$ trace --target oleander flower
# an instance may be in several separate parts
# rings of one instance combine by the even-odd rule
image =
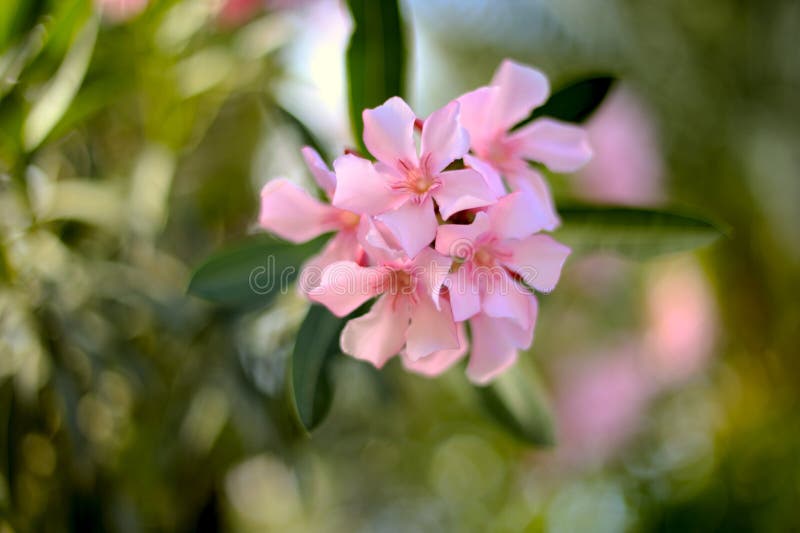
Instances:
[[[539,162],[555,172],[573,172],[588,162],[592,154],[586,133],[582,128],[547,118],[539,118],[516,130],[514,126],[525,120],[533,110],[545,102],[549,95],[548,79],[536,69],[505,59],[495,73],[490,85],[465,94],[455,100],[461,104],[461,124],[469,133],[473,155],[464,156],[464,162],[482,173],[498,193],[503,187],[502,176],[512,188],[529,190],[536,201],[546,230],[555,229],[559,222],[549,189],[541,174],[529,166],[529,161]]]
[[[418,154],[414,136],[415,114],[401,98],[393,97],[381,106],[363,111],[364,141],[370,153],[379,160],[376,164],[352,154],[343,155],[334,162],[338,185],[332,202],[335,206],[358,213],[375,216],[388,227],[408,256],[413,257],[434,240],[438,223],[434,203],[443,219],[447,219],[456,212],[493,203],[497,197],[480,173],[472,169],[444,170],[453,162],[466,154],[469,144],[468,135],[458,122],[459,104],[454,102],[431,114],[422,125],[420,149]]]

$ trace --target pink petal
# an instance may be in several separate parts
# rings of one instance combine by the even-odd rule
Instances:
[[[540,162],[555,172],[574,172],[583,166],[591,159],[592,151],[586,131],[580,127],[545,118],[540,118],[516,132],[511,136],[512,142],[518,143],[518,153],[522,157]]]
[[[337,184],[333,200],[333,205],[356,213],[374,215],[394,208],[404,201],[405,197],[397,194],[391,189],[389,178],[376,170],[375,165],[370,161],[351,154],[338,157],[334,162]]]
[[[530,205],[530,210],[536,221],[535,225],[541,229],[552,231],[560,225],[560,219],[557,214],[554,203],[551,191],[545,180],[539,172],[530,167],[526,167],[513,176],[509,176],[509,182],[514,190],[522,193],[527,196],[528,201]]]
[[[340,261],[328,265],[323,271],[318,285],[307,292],[309,298],[326,306],[335,316],[346,316],[368,300],[376,296],[380,287],[385,285],[384,281],[387,274],[386,270],[380,267],[363,267],[351,261]]]
[[[469,150],[469,136],[459,123],[459,104],[455,101],[434,112],[424,121],[421,137],[421,148],[422,160],[427,162],[427,170],[433,175],[438,174],[452,162],[462,157]]]
[[[459,348],[459,343],[456,327],[449,304],[445,300],[441,300],[441,309],[437,309],[431,298],[423,297],[412,307],[411,322],[406,335],[406,353],[411,361],[415,361],[438,351]]]
[[[549,83],[544,74],[533,68],[516,63],[510,60],[504,60],[498,68],[492,80],[491,85],[500,89],[493,97],[487,114],[499,130],[507,130],[519,122],[528,117],[532,110],[545,102],[549,94]]]
[[[490,223],[489,218],[486,213],[478,212],[471,224],[446,224],[438,227],[436,239],[435,248],[439,253],[461,260],[470,260],[475,253],[478,240],[480,236],[486,234],[490,229]]]
[[[442,374],[456,363],[465,355],[469,345],[466,336],[465,328],[463,324],[457,324],[457,335],[459,347],[454,349],[440,350],[422,358],[414,361],[405,353],[402,354],[402,360],[404,367],[408,370],[425,376],[432,377]]]
[[[465,165],[472,168],[480,174],[484,179],[493,193],[498,197],[505,195],[507,191],[499,172],[489,163],[479,158],[468,154],[463,157]]]
[[[286,179],[278,179],[268,182],[261,191],[261,208],[259,219],[261,227],[287,240],[297,243],[304,242],[327,232],[333,231],[339,228],[338,210],[311,197],[309,193]]]
[[[486,384],[516,362],[518,352],[516,347],[509,338],[501,333],[507,320],[492,318],[480,313],[469,321],[472,335],[472,345],[470,357],[466,372],[469,379],[476,384]]]
[[[298,287],[302,293],[306,293],[315,287],[319,285],[324,269],[329,265],[338,261],[358,262],[363,250],[354,231],[340,231],[331,238],[320,253],[310,258],[303,266],[298,281]]]
[[[357,358],[372,363],[375,367],[380,368],[403,348],[410,318],[410,303],[404,298],[395,299],[392,295],[384,295],[375,302],[369,312],[362,316],[349,321],[343,329],[340,340],[340,346],[343,352]]]
[[[501,268],[497,268],[492,273],[492,277],[487,276],[487,283],[482,293],[482,309],[486,315],[496,318],[507,318],[516,322],[520,327],[527,328],[530,324],[531,317],[529,313],[529,299],[534,297],[527,289],[521,286],[514,280]]]
[[[461,322],[470,318],[479,312],[481,307],[479,286],[474,281],[468,267],[463,266],[446,277],[445,284],[448,288],[451,307],[453,312],[453,317],[456,322]]]
[[[542,292],[549,292],[554,289],[559,279],[562,267],[567,257],[571,252],[570,248],[556,241],[548,235],[538,234],[516,242],[512,246],[513,258],[505,263],[520,275],[527,284]]]
[[[487,214],[490,221],[491,227],[495,234],[504,239],[518,239],[526,237],[541,230],[543,217],[540,206],[536,205],[529,192],[519,191],[507,195],[503,197],[487,209]]]
[[[381,265],[398,263],[406,259],[406,255],[401,249],[391,233],[382,222],[364,215],[359,226],[357,235],[359,243],[364,249],[372,264]]]
[[[461,169],[443,172],[439,175],[442,182],[441,187],[435,191],[433,195],[439,207],[440,214],[444,219],[448,219],[454,213],[468,209],[490,205],[495,202],[497,198],[481,175],[473,169]]]
[[[435,251],[434,249],[426,247],[417,254],[413,261],[413,273],[418,279],[424,283],[427,295],[431,298],[438,307],[439,303],[439,298],[443,284],[449,272],[452,265],[452,259]]]
[[[483,87],[465,94],[458,98],[457,101],[460,105],[460,123],[469,133],[471,146],[477,152],[483,152],[486,145],[497,132],[490,129],[491,125],[487,115],[490,105],[499,89],[495,87]]]
[[[399,97],[392,97],[382,105],[372,109],[365,109],[362,114],[364,125],[363,139],[370,153],[380,161],[391,166],[397,167],[400,160],[417,167],[418,161],[414,136],[414,124],[416,116],[412,109]]]
[[[387,226],[397,240],[401,247],[409,257],[413,257],[434,240],[438,224],[434,212],[433,201],[429,198],[421,203],[412,200],[407,202],[395,210],[384,213],[377,218]]]
[[[301,151],[307,166],[315,179],[320,188],[324,191],[329,198],[333,197],[336,185],[336,176],[330,169],[316,150],[309,146],[304,146]]]

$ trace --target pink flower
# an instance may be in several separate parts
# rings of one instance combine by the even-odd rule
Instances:
[[[469,146],[468,136],[458,121],[459,105],[454,102],[431,114],[422,127],[420,154],[417,150],[414,137],[415,114],[402,99],[395,96],[379,107],[363,111],[364,141],[368,149],[378,160],[377,164],[353,155],[341,156],[334,163],[338,184],[333,200],[335,206],[359,213],[375,216],[388,227],[408,256],[413,257],[434,240],[436,233],[437,221],[434,205],[435,201],[441,216],[446,219],[456,212],[493,203],[497,197],[479,173],[471,169],[444,170],[454,161],[463,157]]]
[[[115,22],[122,22],[127,21],[137,16],[147,7],[149,0],[95,0],[95,5],[108,20]]]
[[[342,351],[359,359],[365,360],[380,368],[392,357],[404,350],[404,358],[413,363],[434,353],[467,348],[464,339],[460,339],[448,301],[439,298],[441,287],[452,261],[430,248],[425,248],[412,260],[389,246],[373,223],[366,222],[361,229],[362,242],[377,264],[367,268],[350,261],[343,261],[331,264],[323,271],[320,284],[308,293],[310,298],[324,305],[337,316],[344,316],[352,312],[369,299],[379,296],[368,313],[347,322],[340,340]]]
[[[328,232],[337,232],[320,253],[309,260],[303,270],[304,274],[301,283],[305,288],[313,286],[319,273],[328,265],[340,260],[362,261],[363,251],[358,241],[357,234],[361,216],[352,212],[338,208],[322,202],[311,196],[308,192],[286,179],[275,179],[266,184],[261,191],[261,207],[259,221],[261,227],[291,242],[302,243]],[[310,147],[304,147],[302,153],[317,183],[329,198],[333,196],[336,186],[336,177],[328,168],[318,153]]]
[[[549,85],[545,76],[535,69],[505,59],[495,73],[490,85],[465,94],[457,99],[461,106],[461,123],[469,133],[474,156],[465,156],[464,162],[485,175],[497,192],[502,190],[501,174],[514,189],[526,189],[532,192],[544,217],[546,229],[551,230],[559,225],[549,190],[541,175],[530,167],[528,160],[539,162],[556,172],[572,172],[584,165],[591,158],[592,152],[583,128],[546,118],[540,118],[517,130],[511,129],[529,116],[532,110],[545,102],[549,94]]]

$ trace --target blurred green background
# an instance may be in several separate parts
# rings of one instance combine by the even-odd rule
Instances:
[[[800,531],[800,308],[800,41],[800,4],[791,0],[756,3],[733,0],[592,3],[545,1],[407,1],[402,8],[413,59],[409,69],[409,96],[421,114],[488,80],[501,58],[511,57],[543,68],[555,86],[588,74],[611,73],[621,80],[588,125],[597,158],[577,176],[554,176],[558,197],[638,205],[674,204],[693,208],[730,226],[729,237],[701,251],[636,262],[609,255],[571,257],[556,292],[542,297],[536,340],[517,371],[539,373],[555,413],[557,446],[531,449],[483,415],[460,367],[433,381],[405,373],[397,362],[380,372],[343,356],[334,361],[336,394],[330,416],[309,440],[286,417],[284,367],[307,304],[296,294],[283,295],[270,309],[243,313],[220,309],[185,294],[191,270],[212,251],[254,232],[259,188],[277,174],[310,184],[298,154],[310,131],[330,157],[353,143],[347,116],[344,53],[352,25],[345,5],[335,0],[280,1],[208,0],[2,0],[0,18],[0,531],[555,531]]]

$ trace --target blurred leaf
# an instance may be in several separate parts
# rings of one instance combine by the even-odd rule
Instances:
[[[3,0],[0,4],[0,50],[4,49],[32,27],[44,11],[47,1],[45,0]]]
[[[282,241],[268,235],[261,234],[250,237],[236,247],[214,254],[195,270],[189,283],[188,292],[222,306],[245,309],[266,306],[279,292],[291,290],[291,284],[299,274],[302,263],[321,248],[328,236],[323,236],[303,244],[296,244]]]
[[[98,30],[98,20],[92,16],[81,30],[56,73],[38,97],[28,115],[23,126],[23,145],[28,152],[34,149],[44,140],[68,109],[78,90],[87,71],[94,48]]]
[[[599,76],[581,80],[571,84],[553,93],[544,105],[534,110],[530,117],[517,126],[517,128],[528,123],[537,118],[545,116],[569,122],[584,122],[591,116],[602,103],[613,85],[615,78],[608,76]]]
[[[500,375],[489,385],[476,388],[486,412],[515,437],[525,442],[539,446],[552,446],[555,442],[553,420],[539,376],[525,367],[519,362],[516,367]]]
[[[319,153],[323,158],[324,160],[328,160],[327,155],[327,151],[323,148],[321,143],[317,136],[313,134],[305,124],[295,115],[283,107],[277,106],[276,109],[280,117],[296,129],[304,145],[309,146]]]
[[[332,390],[325,371],[325,366],[332,356],[339,352],[339,336],[347,318],[337,317],[321,305],[312,305],[309,310],[300,328],[288,369],[289,375],[287,391],[290,404],[300,427],[309,432],[318,426],[329,412],[332,397]]]
[[[559,211],[563,224],[556,234],[556,238],[569,245],[577,252],[584,252],[609,250],[634,258],[647,258],[667,253],[686,251],[708,245],[722,236],[725,232],[712,223],[698,216],[663,210],[615,206],[600,206],[576,205],[560,207]]]
[[[36,25],[28,34],[22,42],[6,51],[0,57],[0,100],[18,83],[20,75],[24,69],[43,49],[46,38],[46,31],[43,25]]]
[[[363,129],[361,114],[364,109],[383,104],[389,97],[403,95],[405,81],[406,51],[397,0],[347,0],[355,26],[346,55],[348,78],[350,115],[355,139],[363,149],[362,133]]]

